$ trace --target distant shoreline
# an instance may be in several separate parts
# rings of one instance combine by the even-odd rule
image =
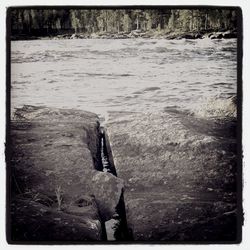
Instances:
[[[138,38],[161,39],[173,40],[188,39],[202,39],[206,38],[215,39],[224,39],[237,38],[237,31],[235,30],[211,31],[213,30],[208,31],[178,32],[180,31],[172,32],[154,32],[150,31],[145,32],[140,30],[134,30],[130,32],[126,32],[114,33],[108,32],[90,33],[92,34],[84,33],[72,33],[74,34],[69,33],[46,36],[35,36],[23,34],[19,34],[11,35],[10,39],[11,41],[24,40],[45,40],[52,39],[50,40],[71,39],[129,39]]]

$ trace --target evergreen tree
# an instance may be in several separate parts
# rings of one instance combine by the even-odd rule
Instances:
[[[25,34],[29,35],[36,34],[43,32],[48,35],[71,30],[77,33],[81,32],[86,33],[107,32],[118,33],[123,31],[128,32],[135,30],[152,31],[150,30],[167,31],[181,31],[185,32],[194,31],[207,30],[236,29],[237,23],[237,18],[235,10],[218,8],[219,9],[168,9],[164,8],[158,9],[34,9],[26,9],[18,8],[11,11],[11,25],[13,34]]]

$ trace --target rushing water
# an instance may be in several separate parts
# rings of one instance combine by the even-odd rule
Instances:
[[[106,118],[109,111],[154,111],[166,108],[173,108],[191,112],[205,100],[210,97],[226,98],[236,93],[237,81],[237,39],[219,40],[212,40],[208,39],[196,40],[132,39],[120,40],[84,39],[82,40],[47,40],[11,41],[11,106],[12,110],[25,104],[65,108],[75,108],[94,112]]]

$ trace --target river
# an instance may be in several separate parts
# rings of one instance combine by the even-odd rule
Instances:
[[[190,40],[140,39],[81,39],[73,40],[45,40],[11,41],[11,111],[25,104],[34,105],[42,105],[63,108],[73,108],[91,111],[96,113],[104,119],[108,119],[108,114],[113,111],[152,112],[167,109],[174,109],[191,113],[209,98],[218,98],[225,99],[237,93],[237,39],[217,40],[206,39]]]

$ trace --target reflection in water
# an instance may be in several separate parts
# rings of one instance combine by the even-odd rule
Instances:
[[[216,96],[222,98],[226,98],[236,92],[236,63],[236,39],[231,39],[218,41],[206,39],[192,41],[184,40],[170,41],[162,39],[94,40],[96,39],[86,40],[47,40],[15,41],[11,42],[11,81],[11,93],[12,109],[27,104],[66,108],[74,108],[92,111],[106,118],[108,111],[152,111],[163,110],[167,107],[178,107],[178,109],[192,111],[204,102],[207,98]]]

